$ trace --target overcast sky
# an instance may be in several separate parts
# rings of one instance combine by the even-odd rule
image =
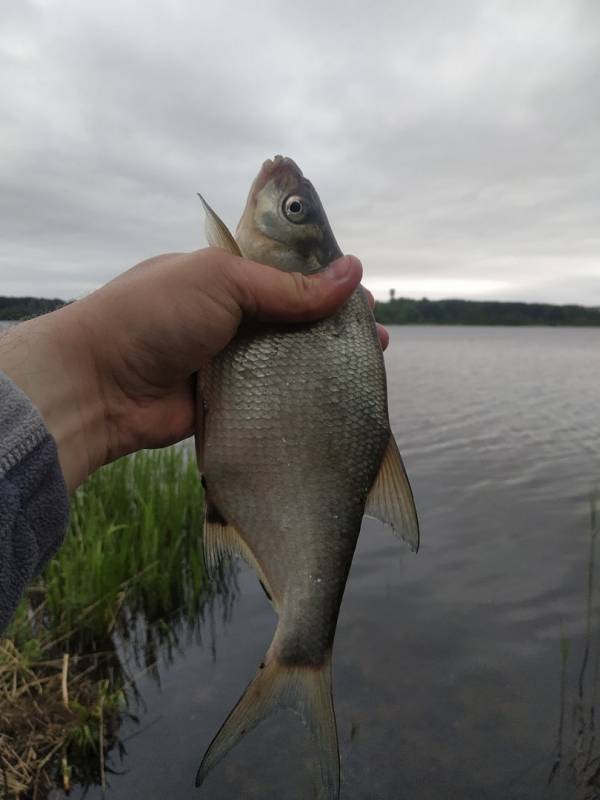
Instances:
[[[149,255],[203,247],[203,216],[195,192],[200,190],[232,228],[238,220],[251,182],[264,159],[278,153],[293,156],[318,190],[342,249],[362,257],[366,283],[381,297],[393,286],[398,295],[563,302],[600,305],[600,2],[569,0],[415,0],[202,2],[198,0],[3,0],[0,21],[0,294],[77,298]]]

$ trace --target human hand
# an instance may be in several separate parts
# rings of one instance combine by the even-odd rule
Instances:
[[[293,322],[308,321],[329,315],[348,298],[361,279],[362,267],[357,259],[348,255],[315,276],[287,273],[230,255],[219,249],[206,249],[191,253],[159,256],[142,262],[89,296],[51,314],[23,323],[0,338],[0,366],[37,406],[57,444],[66,484],[72,491],[96,468],[134,450],[169,445],[193,434],[195,410],[194,373],[233,338],[243,317]],[[379,326],[381,346],[387,346],[387,333]]]

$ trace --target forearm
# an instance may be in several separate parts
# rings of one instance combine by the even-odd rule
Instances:
[[[102,423],[103,410],[100,394],[96,388],[95,374],[83,333],[80,329],[77,311],[74,307],[67,307],[51,314],[19,324],[0,337],[0,368],[29,398],[40,414],[48,431],[56,442],[60,464],[68,490],[73,491],[87,476],[90,472],[102,463],[101,438],[98,434]]]
[[[61,543],[67,523],[69,507],[67,491],[58,461],[55,442],[49,434],[41,417],[28,398],[7,376],[0,372],[0,632],[8,623],[17,606],[27,582],[40,571],[48,559]]]

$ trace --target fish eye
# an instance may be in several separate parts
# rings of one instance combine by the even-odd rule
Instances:
[[[306,209],[304,200],[299,196],[294,195],[287,197],[283,204],[283,210],[286,217],[293,222],[302,222],[306,214]]]

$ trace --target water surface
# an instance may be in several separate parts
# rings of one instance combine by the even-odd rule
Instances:
[[[416,557],[377,521],[365,520],[341,612],[334,652],[334,689],[342,758],[342,800],[429,800],[590,799],[600,796],[594,785],[600,744],[595,742],[592,713],[599,688],[597,617],[585,615],[590,547],[590,496],[600,484],[600,329],[433,327],[393,327],[387,359],[391,419],[412,483],[421,520],[422,546]],[[191,643],[161,674],[161,686],[143,676],[138,682],[146,703],[140,726],[125,732],[127,757],[112,764],[125,773],[109,777],[108,800],[145,798],[276,799],[311,798],[310,743],[295,717],[282,714],[263,723],[217,767],[199,793],[192,786],[204,750],[253,675],[273,634],[275,617],[253,574],[244,567],[239,578],[239,597],[229,620],[215,620],[215,647]],[[87,797],[101,798],[96,788]]]

